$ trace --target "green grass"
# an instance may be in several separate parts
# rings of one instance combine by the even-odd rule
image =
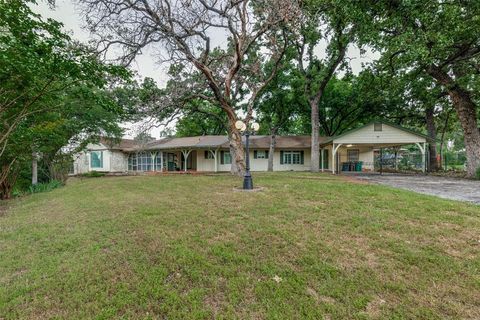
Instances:
[[[359,184],[328,175],[302,173],[254,174],[254,183],[265,187],[265,191],[253,193],[234,192],[232,187],[241,185],[241,179],[225,175],[209,176],[180,175],[83,179],[72,181],[66,187],[13,200],[0,213],[0,319],[37,318],[77,319],[84,318],[107,319],[361,319],[480,319],[480,207],[375,185]]]

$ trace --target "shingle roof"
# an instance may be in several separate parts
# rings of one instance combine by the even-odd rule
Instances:
[[[165,138],[151,142],[143,146],[137,145],[124,149],[126,151],[149,150],[184,149],[190,149],[229,148],[228,136],[222,136],[208,135],[206,136],[185,137],[177,138]],[[311,138],[310,136],[276,136],[276,147],[284,149],[299,149],[310,148]],[[250,144],[251,148],[268,149],[270,144],[270,136],[250,136]],[[322,143],[328,139],[328,137],[320,137],[320,143]],[[245,137],[243,139],[245,143]]]
[[[138,142],[134,140],[130,139],[120,139],[119,141],[110,139],[103,137],[101,138],[100,139],[100,143],[101,143],[106,146],[110,149],[115,150],[122,150],[135,148],[139,146]]]
[[[229,142],[227,136],[216,136],[210,135],[208,136],[180,137],[181,138],[166,138],[156,141],[148,146],[146,149],[150,150],[159,149],[167,149],[190,148],[214,148],[219,147]]]

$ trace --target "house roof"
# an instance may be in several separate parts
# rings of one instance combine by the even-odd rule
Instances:
[[[100,138],[100,143],[101,143],[110,149],[115,150],[122,150],[134,148],[138,146],[138,142],[132,139],[118,139],[120,140],[115,139],[111,139],[103,137]]]
[[[193,149],[204,149],[229,148],[229,142],[227,136],[206,135],[208,136],[203,136],[172,138],[166,138],[154,141],[142,146],[137,144],[124,149],[124,151],[152,150]],[[276,136],[276,147],[286,149],[299,149],[310,148],[311,138],[310,136]],[[250,144],[251,148],[264,149],[268,149],[270,145],[270,136],[260,135],[258,136],[250,136]],[[320,140],[322,142],[328,139],[328,137],[321,137]],[[244,143],[245,141],[245,137],[243,137]]]
[[[160,149],[167,149],[190,148],[215,148],[223,146],[224,144],[228,144],[228,140],[227,136],[220,136],[209,135],[205,136],[184,137],[176,138],[166,138],[158,140],[151,144],[145,149],[149,150]]]
[[[177,138],[175,137],[164,138],[143,143],[132,139],[110,140],[103,137],[99,142],[114,150],[122,150],[127,152],[131,152],[143,150],[162,150],[185,149],[214,149],[221,148],[225,149],[229,148],[229,144],[228,137],[224,135],[204,135],[206,136],[182,137]],[[276,148],[289,149],[305,149],[311,147],[311,136],[276,136]],[[377,120],[368,123],[355,129],[346,132],[340,135],[329,137],[320,137],[318,142],[322,145],[330,143],[336,139],[348,135],[374,123],[382,123],[399,129],[424,138],[429,139],[429,137],[425,135],[404,127],[382,120]],[[250,137],[250,147],[254,149],[268,149],[270,145],[270,135],[256,135]],[[245,143],[245,137],[243,139]]]

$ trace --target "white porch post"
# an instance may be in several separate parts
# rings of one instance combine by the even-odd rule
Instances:
[[[218,149],[214,150],[209,150],[210,154],[211,152],[214,158],[214,171],[217,172],[218,172],[218,168],[217,153]]]
[[[336,158],[336,151],[335,144],[333,144],[332,147],[332,163],[333,161],[332,170],[332,174],[335,174],[336,164],[335,166]]]
[[[333,143],[332,154],[333,160],[333,164],[332,173],[335,174],[336,174],[336,159],[337,151],[342,144],[343,143],[341,143],[336,145],[334,144]]]
[[[156,171],[156,164],[155,159],[157,154],[158,156],[158,152],[151,152],[152,165],[151,169],[153,169],[150,171]]]
[[[422,172],[425,173],[426,171],[426,143],[423,143],[423,147],[422,160],[423,164],[422,162]]]
[[[322,148],[321,151],[321,172],[324,172],[324,148]]]
[[[192,150],[183,150],[181,151],[184,157],[184,172],[188,171],[187,170],[187,163],[188,157]]]
[[[163,158],[163,151],[161,151],[160,154],[160,171],[163,172],[164,165]]]

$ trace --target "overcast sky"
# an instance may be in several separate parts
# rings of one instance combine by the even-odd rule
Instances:
[[[83,42],[87,42],[90,37],[89,33],[82,28],[84,21],[78,9],[74,4],[72,0],[56,0],[56,7],[52,10],[46,3],[42,2],[32,9],[44,17],[52,18],[63,23],[66,32],[71,33],[72,37]],[[167,79],[166,72],[168,69],[168,65],[160,65],[152,55],[145,49],[142,55],[138,57],[131,66],[142,77],[149,77],[154,79],[159,86],[165,86]],[[362,56],[358,48],[351,46],[347,52],[347,58],[351,67],[353,72],[356,74],[362,70],[362,64],[371,62],[376,55],[369,52]],[[317,55],[322,55],[324,51],[325,45],[320,45],[317,51]],[[151,133],[154,137],[159,138],[159,129],[153,129]],[[224,39],[213,39],[213,43],[220,43]],[[125,135],[131,137],[132,133],[129,132]],[[132,128],[131,124],[126,127]]]

